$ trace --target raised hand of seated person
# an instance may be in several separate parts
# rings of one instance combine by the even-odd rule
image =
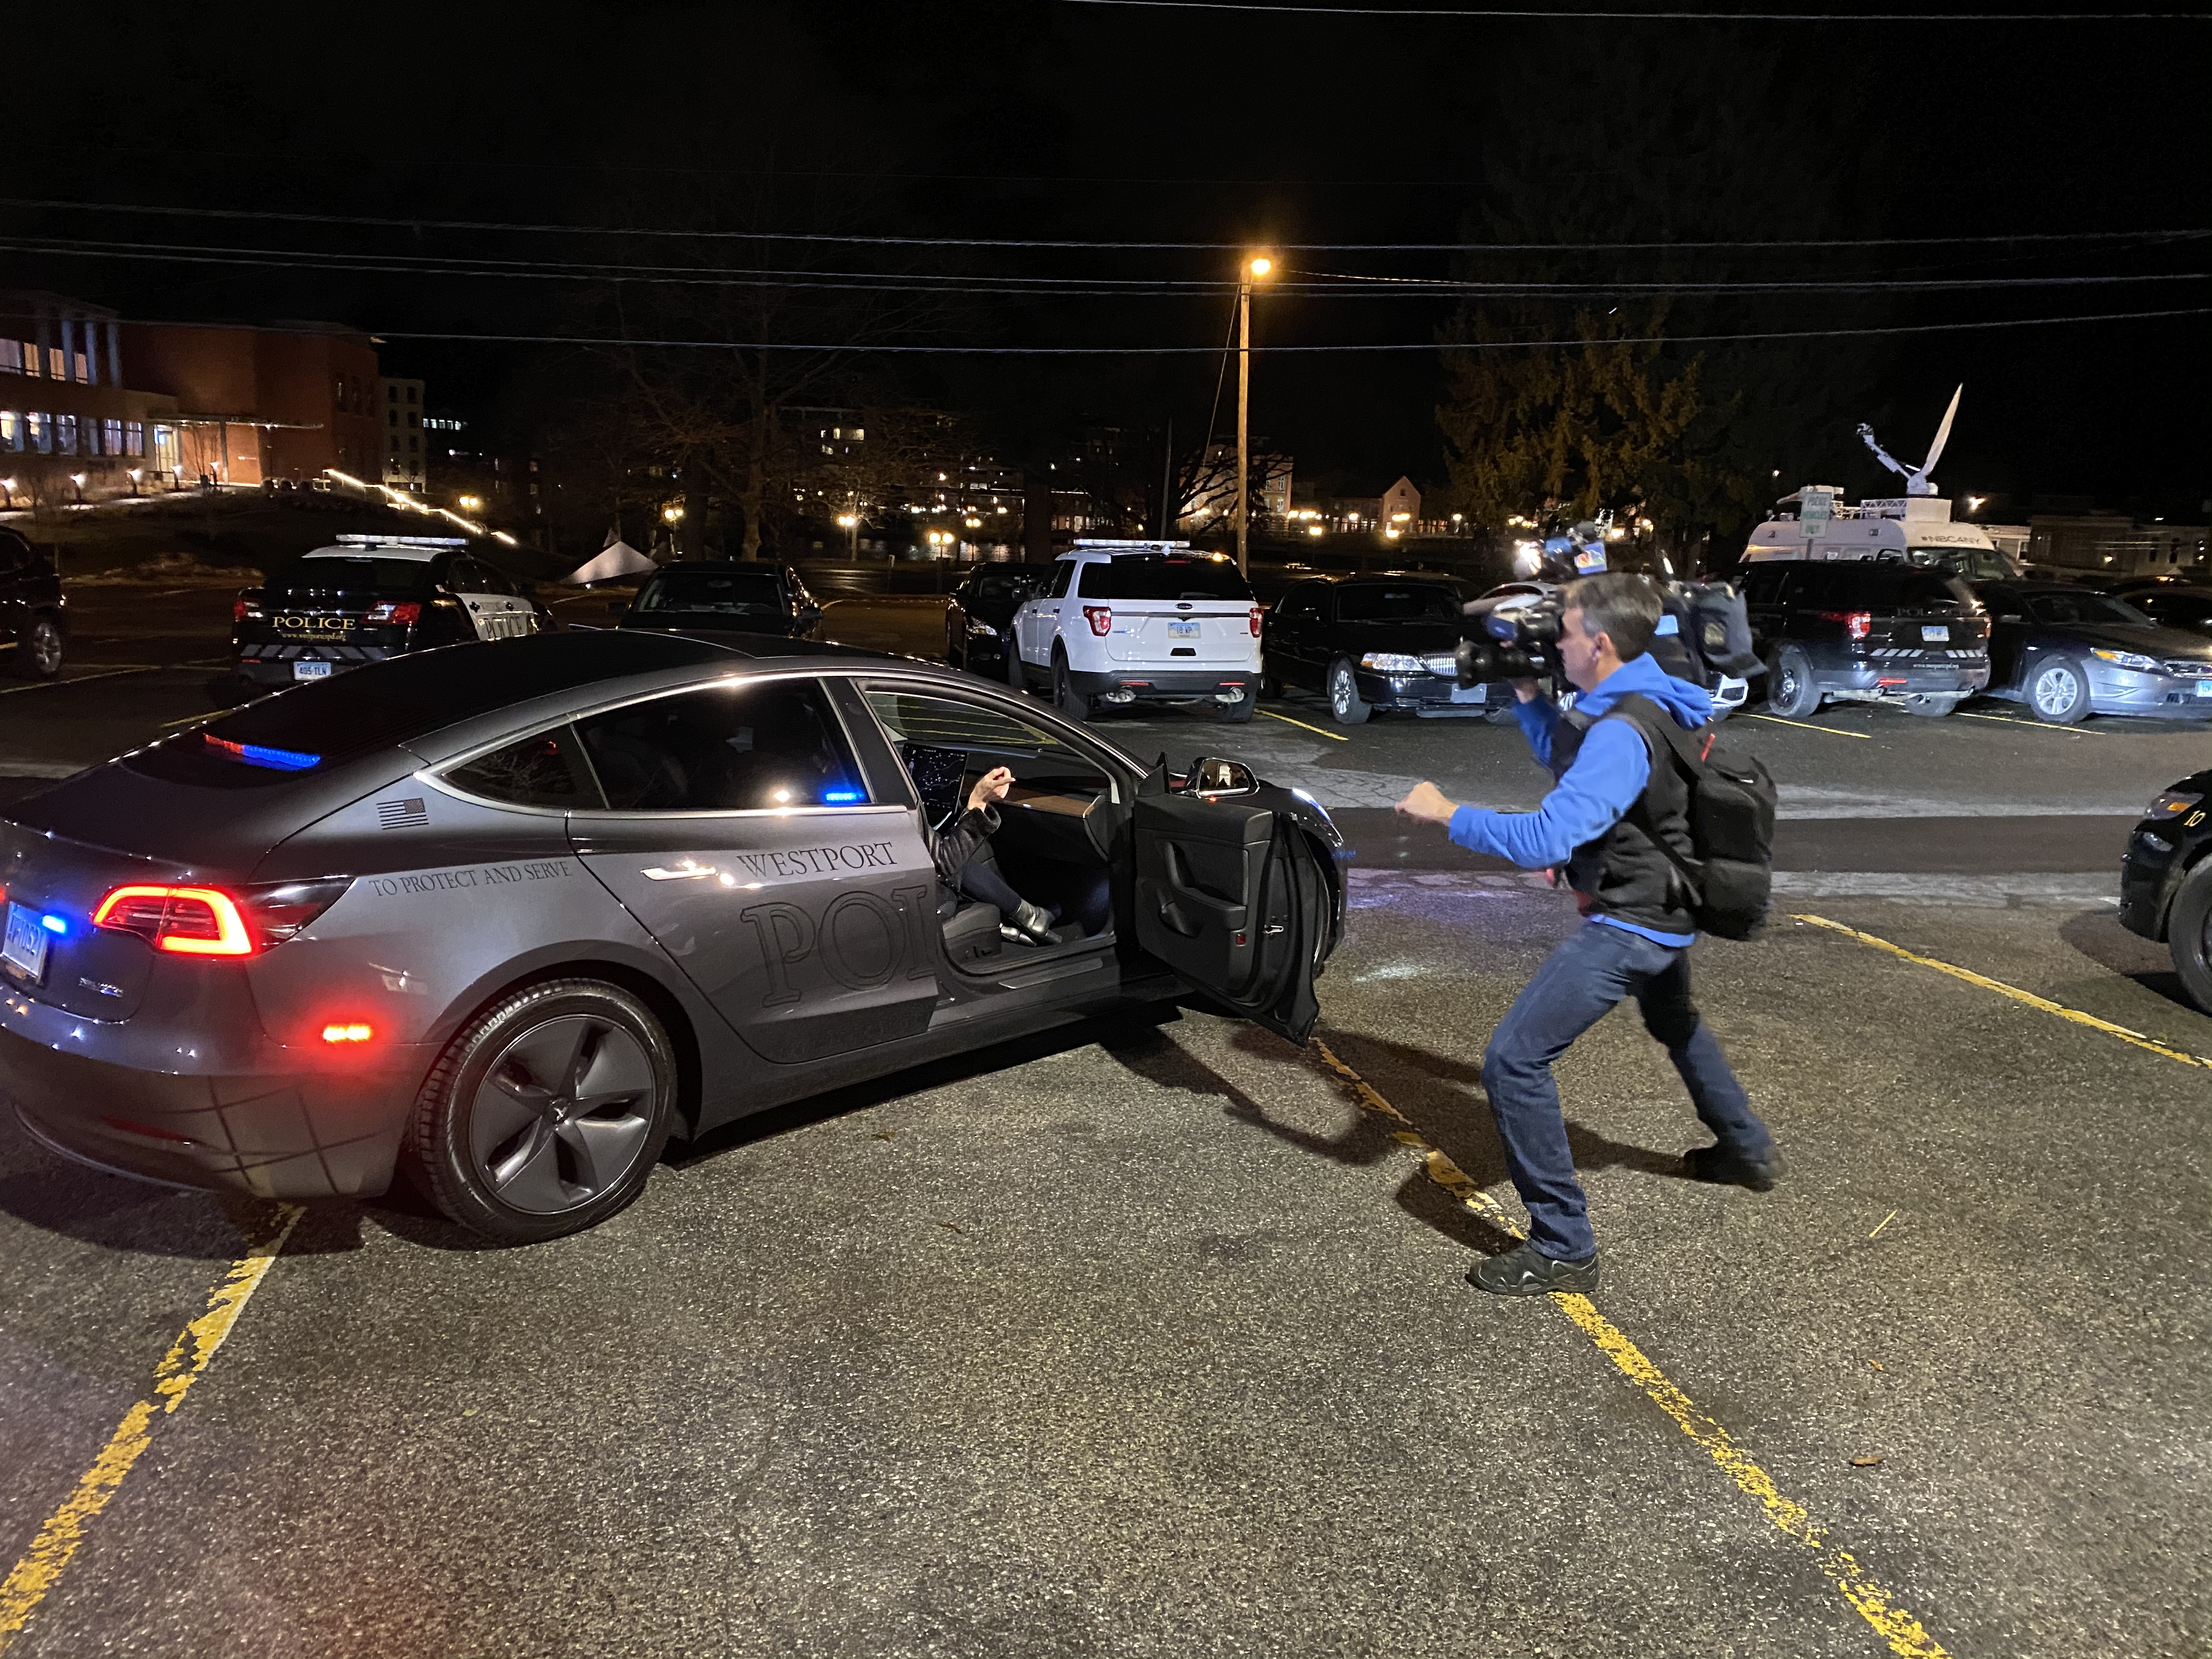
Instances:
[[[966,804],[970,810],[980,810],[992,805],[1006,798],[1015,779],[1010,769],[1001,766],[994,769],[981,776],[971,789]]]

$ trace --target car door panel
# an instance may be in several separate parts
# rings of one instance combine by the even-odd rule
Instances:
[[[1139,944],[1188,984],[1218,997],[1236,1012],[1297,1043],[1309,1038],[1318,1012],[1312,982],[1328,945],[1329,904],[1326,883],[1304,832],[1285,816],[1263,805],[1186,793],[1143,794],[1133,803],[1132,917]]]

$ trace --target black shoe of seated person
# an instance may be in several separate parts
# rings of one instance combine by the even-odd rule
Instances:
[[[1043,908],[1024,901],[1008,920],[1008,925],[1034,945],[1055,945],[1064,941],[1052,928],[1053,917]]]
[[[1480,1261],[1466,1276],[1468,1284],[1492,1294],[1504,1296],[1531,1296],[1559,1291],[1585,1292],[1595,1290],[1599,1281],[1599,1262],[1595,1255],[1579,1260],[1559,1260],[1544,1255],[1532,1243],[1524,1241],[1511,1251]]]
[[[1779,1152],[1771,1149],[1764,1159],[1752,1160],[1720,1144],[1688,1150],[1683,1159],[1684,1172],[1692,1179],[1710,1183],[1738,1185],[1757,1192],[1771,1192],[1784,1169]]]

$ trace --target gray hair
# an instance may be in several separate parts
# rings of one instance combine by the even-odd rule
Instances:
[[[1580,610],[1584,617],[1583,631],[1587,635],[1607,635],[1622,662],[1632,660],[1648,653],[1662,612],[1661,595],[1652,582],[1642,574],[1611,573],[1582,578],[1568,585],[1563,596],[1563,607]]]

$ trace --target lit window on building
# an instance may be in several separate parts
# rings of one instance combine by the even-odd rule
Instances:
[[[20,450],[23,445],[23,427],[21,416],[15,411],[0,411],[0,447],[10,450]]]
[[[90,384],[92,380],[88,354],[78,352],[74,355],[74,377],[79,383]]]
[[[73,415],[60,415],[54,417],[54,453],[65,455],[75,455],[78,450],[77,417]]]
[[[124,422],[118,417],[103,421],[103,439],[104,453],[112,456],[125,453]]]
[[[140,422],[125,422],[124,426],[125,453],[133,457],[142,456],[145,453],[143,426]]]
[[[0,340],[0,372],[22,373],[24,369],[25,345],[21,341],[10,340]]]
[[[47,347],[46,351],[46,377],[59,380],[66,378],[64,352],[59,347]]]

